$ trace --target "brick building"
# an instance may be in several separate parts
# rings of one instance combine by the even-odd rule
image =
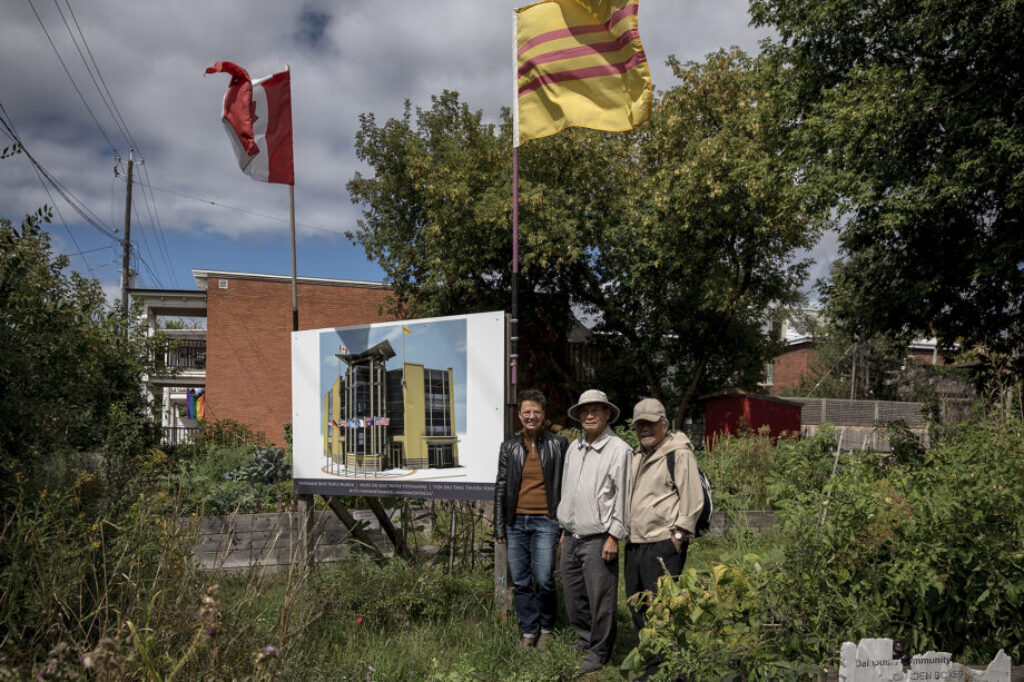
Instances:
[[[174,372],[146,378],[146,388],[155,403],[162,405],[162,422],[167,440],[173,441],[197,426],[195,420],[182,416],[188,389],[205,389],[205,415],[207,419],[232,419],[264,433],[276,444],[284,444],[283,425],[291,421],[291,352],[292,306],[291,277],[285,276],[193,269],[197,290],[132,289],[132,295],[142,303],[151,333],[162,327],[160,318],[185,316],[205,320],[205,329],[166,330],[172,341],[165,356],[165,365]],[[300,277],[296,288],[300,330],[366,324],[394,319],[382,309],[391,288],[376,282]],[[187,364],[181,362],[183,346],[189,348]]]
[[[790,320],[785,319],[774,328],[785,345],[784,351],[774,358],[767,368],[764,388],[772,395],[779,395],[783,392],[798,385],[803,377],[819,377],[815,365],[817,354],[813,335],[796,327]],[[947,358],[938,350],[935,338],[913,341],[907,348],[907,359],[918,363],[941,365],[947,364]]]

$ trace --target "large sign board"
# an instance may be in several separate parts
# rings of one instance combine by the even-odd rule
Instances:
[[[493,495],[498,449],[503,433],[503,406],[505,390],[505,315],[497,312],[292,332],[293,474],[296,492],[301,494],[430,497],[456,499],[490,499]]]

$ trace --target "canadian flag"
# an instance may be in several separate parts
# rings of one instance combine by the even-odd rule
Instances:
[[[233,62],[221,61],[206,69],[206,73],[227,73],[232,76],[224,100],[222,119],[240,167],[244,172],[257,181],[294,185],[290,74],[288,70],[257,80],[251,80],[247,71]]]

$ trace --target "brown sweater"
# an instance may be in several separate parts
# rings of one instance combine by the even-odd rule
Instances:
[[[521,481],[516,508],[516,514],[537,515],[548,515],[546,492],[539,454],[535,442],[524,437],[524,442],[527,451],[523,467]]]

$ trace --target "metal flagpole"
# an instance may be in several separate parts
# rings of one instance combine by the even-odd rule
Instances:
[[[519,141],[518,80],[518,13],[514,13],[512,44],[513,86],[512,98],[513,126],[512,136],[513,152],[513,219],[513,245],[511,281],[511,311],[509,333],[509,383],[505,416],[505,438],[511,438],[514,418],[511,411],[516,399],[518,347],[518,152]],[[505,542],[494,542],[494,594],[503,623],[507,620],[509,603],[508,585],[507,546]]]
[[[518,337],[518,274],[519,270],[518,257],[518,198],[519,186],[518,147],[513,147],[513,250],[511,285],[511,333],[510,337],[511,345],[510,361],[511,377],[511,393],[510,397],[513,404],[516,402],[517,394]]]
[[[292,288],[292,311],[293,331],[299,331],[299,326],[297,304],[297,281],[296,258],[295,216],[294,185],[289,185],[290,211],[291,266]]]

